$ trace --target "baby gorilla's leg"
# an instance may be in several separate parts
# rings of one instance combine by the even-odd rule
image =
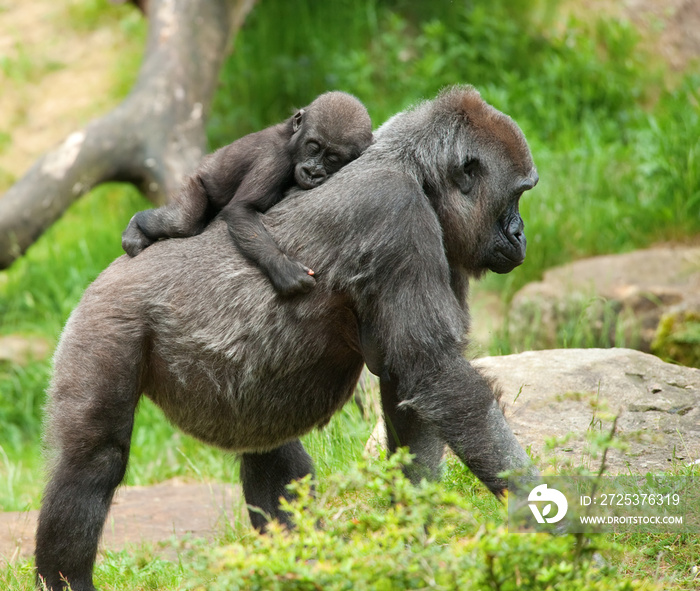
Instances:
[[[160,208],[142,211],[133,216],[122,236],[122,247],[129,256],[133,257],[158,240],[165,238],[181,238],[199,234],[210,220],[210,211],[207,194],[198,176],[194,175],[186,180],[181,190],[174,198],[172,202]]]

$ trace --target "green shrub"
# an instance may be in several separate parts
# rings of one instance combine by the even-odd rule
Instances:
[[[573,536],[554,537],[544,534],[511,534],[491,521],[479,526],[473,515],[473,508],[459,495],[436,484],[423,483],[415,488],[401,475],[400,466],[408,457],[400,454],[383,463],[362,463],[347,476],[336,478],[319,500],[312,497],[309,479],[292,487],[298,496],[294,502],[285,504],[297,527],[292,533],[273,523],[268,536],[251,535],[242,542],[198,553],[196,573],[187,586],[208,591],[343,590],[460,589],[541,590],[627,590],[656,588],[652,585],[622,578],[596,553],[603,550],[590,542],[578,546]],[[466,527],[468,534],[457,534]]]

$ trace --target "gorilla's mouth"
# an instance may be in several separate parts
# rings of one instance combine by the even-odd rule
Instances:
[[[302,174],[298,174],[296,178],[298,186],[304,190],[312,189],[322,184],[325,179],[317,179],[309,178]]]
[[[295,167],[294,173],[294,177],[297,184],[301,189],[306,190],[314,188],[319,186],[326,180],[327,176],[323,170],[319,168],[312,168],[304,167],[302,162]]]
[[[507,274],[525,261],[525,256],[513,258],[502,252],[497,252],[489,268],[493,272],[500,274]]]

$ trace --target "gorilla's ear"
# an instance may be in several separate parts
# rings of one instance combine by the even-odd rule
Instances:
[[[478,159],[474,158],[467,158],[464,162],[453,170],[452,178],[459,188],[464,195],[470,193],[474,186],[480,173],[481,165]]]
[[[293,127],[293,132],[297,132],[301,126],[305,112],[305,110],[304,109],[300,109],[293,117],[292,123]]]

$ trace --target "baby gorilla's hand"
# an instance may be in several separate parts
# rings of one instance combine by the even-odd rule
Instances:
[[[274,287],[279,294],[285,296],[307,293],[314,288],[316,281],[313,276],[314,272],[310,269],[299,262],[284,256],[274,270],[270,274],[270,279]]]
[[[144,234],[138,225],[136,219],[140,212],[131,218],[131,219],[126,229],[122,235],[122,248],[130,257],[134,257],[154,242]]]

